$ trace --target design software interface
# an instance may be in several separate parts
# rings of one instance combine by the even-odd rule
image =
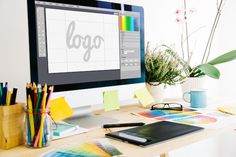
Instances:
[[[37,58],[38,64],[39,82],[47,81],[53,84],[79,83],[112,80],[137,78],[141,77],[141,59],[140,36],[140,16],[138,12],[133,12],[83,6],[49,2],[35,1],[36,14],[37,46],[38,51]]]

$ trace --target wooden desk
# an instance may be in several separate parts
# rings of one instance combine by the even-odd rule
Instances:
[[[144,155],[148,157],[153,157],[159,155],[162,157],[168,156],[168,152],[173,150],[193,143],[199,141],[203,140],[207,138],[213,137],[225,132],[233,130],[236,128],[236,123],[220,129],[210,129],[208,128],[198,132],[190,134],[175,138],[171,140],[143,148],[141,147],[126,143],[106,138],[112,143],[112,144],[128,157],[143,157]],[[107,130],[100,128],[95,128],[90,131],[86,133],[58,140],[51,141],[48,147],[39,149],[27,148],[23,145],[9,150],[0,150],[0,157],[25,157],[38,156],[44,152],[56,147],[72,143],[82,143],[91,141],[93,139],[101,138],[105,138],[104,134],[107,133]],[[149,123],[151,122],[146,119],[130,113],[133,112],[140,112],[145,110],[137,105],[135,106],[127,106],[123,107],[118,111],[112,111],[104,113],[103,111],[98,111],[94,114],[101,115],[118,119],[122,122],[137,122],[137,121]],[[121,128],[115,128],[111,131],[116,131]]]

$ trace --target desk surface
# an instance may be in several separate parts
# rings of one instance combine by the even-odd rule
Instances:
[[[220,129],[213,129],[207,128],[202,131],[197,132],[186,135],[179,137],[157,144],[150,146],[144,148],[126,143],[106,138],[125,155],[129,157],[135,156],[137,157],[145,155],[146,156],[151,157],[159,154],[163,154],[170,151],[190,144],[208,138],[219,135],[219,134],[224,133],[228,131],[231,131],[236,128],[236,123]],[[68,144],[73,143],[82,143],[91,141],[93,139],[105,138],[105,133],[107,133],[107,130],[100,128],[92,128],[89,132],[82,134],[73,136],[58,140],[52,141],[50,142],[48,147],[42,148],[41,149],[27,148],[23,145],[9,150],[0,150],[0,156],[14,157],[37,156],[51,149],[59,146]],[[118,119],[120,123],[125,122],[137,122],[137,121],[141,122],[150,123],[151,121],[146,118],[141,117],[133,114],[130,112],[140,112],[145,110],[137,105],[131,106],[123,106],[120,110],[116,111],[112,111],[108,112],[98,111],[95,113],[97,116],[101,115]],[[111,131],[116,131],[122,128],[112,128]]]

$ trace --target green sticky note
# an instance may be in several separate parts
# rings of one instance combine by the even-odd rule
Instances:
[[[154,98],[153,98],[149,92],[146,87],[142,87],[144,88],[141,88],[135,91],[134,95],[136,99],[137,98],[139,100],[142,105],[142,106],[147,107],[151,105],[151,104],[155,102]]]
[[[103,98],[104,110],[107,111],[115,110],[120,109],[119,101],[118,96],[118,91],[114,90],[110,91],[104,91],[103,94]]]

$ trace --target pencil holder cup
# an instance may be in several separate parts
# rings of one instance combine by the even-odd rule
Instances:
[[[23,132],[24,108],[24,104],[22,103],[19,103],[8,106],[0,106],[0,149],[7,149],[12,148],[16,146],[21,145],[23,142]]]
[[[51,117],[49,116],[50,114],[48,109],[36,111],[36,110],[25,109],[25,130],[24,134],[25,140],[25,144],[27,147],[38,148],[42,148],[48,146],[49,142],[52,138],[51,127]]]

